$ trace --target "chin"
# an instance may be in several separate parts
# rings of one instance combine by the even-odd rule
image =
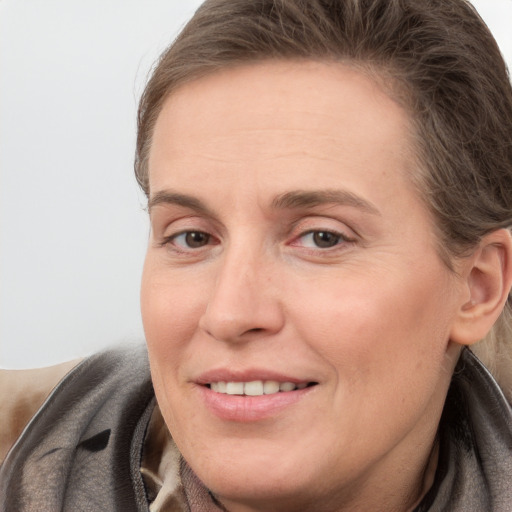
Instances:
[[[244,505],[254,510],[275,511],[283,512],[287,510],[301,510],[312,509],[306,504],[315,502],[309,494],[315,487],[308,483],[295,480],[298,471],[285,474],[270,474],[262,468],[253,472],[247,468],[243,471],[231,472],[221,476],[206,476],[207,482],[203,481],[215,496],[221,502],[230,510],[232,504]],[[303,492],[307,489],[308,493]]]
[[[321,478],[311,473],[308,468],[318,468],[318,464],[308,464],[302,456],[299,460],[290,449],[282,446],[265,446],[251,439],[245,448],[238,442],[230,449],[224,447],[231,442],[217,444],[218,449],[206,453],[191,454],[191,458],[185,457],[198,477],[211,492],[223,503],[233,502],[267,511],[273,510],[283,511],[288,509],[303,510],[303,504],[311,499],[304,491],[307,489],[308,493],[320,487]],[[286,459],[287,452],[292,456]]]

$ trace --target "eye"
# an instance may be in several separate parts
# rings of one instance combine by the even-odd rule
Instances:
[[[347,237],[340,233],[326,230],[312,230],[301,235],[298,239],[301,246],[309,248],[315,248],[326,249],[334,247],[341,243],[350,241]]]
[[[212,237],[207,233],[200,231],[186,231],[171,236],[166,239],[164,243],[169,243],[169,242],[182,249],[197,249],[203,247],[207,245],[211,242]]]

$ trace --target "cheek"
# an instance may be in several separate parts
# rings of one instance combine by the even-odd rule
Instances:
[[[148,345],[175,345],[183,342],[186,334],[193,332],[204,307],[201,301],[201,294],[197,292],[197,287],[192,283],[180,283],[166,267],[152,261],[155,258],[148,254],[144,267],[141,286],[141,313]]]
[[[179,372],[188,358],[190,341],[194,336],[203,306],[197,302],[197,294],[192,293],[194,286],[182,286],[169,276],[169,272],[152,266],[150,260],[145,262],[141,288],[141,309],[153,384],[158,403],[167,425],[179,435],[179,423],[173,412],[189,417],[195,413],[189,409],[187,402],[180,399],[186,390],[177,391],[183,383]]]
[[[450,292],[437,285],[436,272],[417,273],[414,277],[404,278],[404,272],[377,276],[367,275],[364,279],[354,275],[334,280],[331,285],[318,286],[314,289],[296,291],[296,296],[309,297],[308,301],[300,304],[295,315],[300,325],[297,329],[307,334],[308,343],[331,367],[338,375],[360,385],[369,385],[375,381],[395,383],[405,378],[414,379],[415,373],[422,368],[426,371],[429,361],[436,362],[431,368],[438,368],[447,348],[451,315]],[[422,374],[422,378],[429,379],[428,375]],[[378,384],[374,391],[379,392]]]
[[[199,320],[204,310],[204,305],[201,300],[202,294],[196,292],[196,286],[185,285],[181,286],[166,269],[162,270],[153,264],[149,258],[145,262],[141,288],[141,310],[144,329],[155,388],[165,389],[170,381],[178,378],[178,372],[187,352],[187,348],[197,329]]]
[[[318,300],[311,300],[298,311],[296,317],[310,347],[329,367],[335,385],[331,389],[331,422],[334,432],[344,432],[354,446],[363,454],[370,437],[376,445],[392,444],[406,434],[437,398],[441,382],[447,381],[443,369],[448,367],[446,360],[449,318],[442,295],[425,281],[414,285],[388,278],[378,284],[373,280],[365,289],[360,282],[354,283],[345,280],[345,285],[319,295]]]

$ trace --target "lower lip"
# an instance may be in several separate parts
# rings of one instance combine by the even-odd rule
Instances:
[[[310,393],[315,386],[288,392],[282,392],[266,395],[259,396],[231,395],[215,392],[205,386],[198,386],[207,409],[222,420],[245,423],[258,421],[272,417],[279,413],[283,410],[297,403]]]

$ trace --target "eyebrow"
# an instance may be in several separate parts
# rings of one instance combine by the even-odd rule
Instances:
[[[195,197],[183,194],[165,190],[157,192],[153,197],[151,197],[148,202],[148,211],[150,212],[155,206],[163,204],[171,204],[185,207],[208,215],[212,215],[212,213],[208,207],[201,201]]]
[[[354,207],[373,215],[380,215],[380,212],[375,205],[348,190],[328,189],[327,190],[305,191],[301,190],[291,191],[283,194],[275,198],[272,203],[272,207],[276,209],[292,209],[309,208],[329,204],[335,204]]]
[[[317,206],[332,204],[355,207],[367,213],[374,215],[380,215],[379,210],[371,203],[357,195],[349,191],[343,190],[328,190],[307,191],[299,190],[287,192],[276,197],[271,203],[271,207],[278,210],[287,209],[311,208]],[[192,196],[166,190],[155,193],[148,203],[148,211],[150,212],[156,206],[162,204],[171,204],[185,207],[207,215],[213,215],[211,210],[200,200]]]

